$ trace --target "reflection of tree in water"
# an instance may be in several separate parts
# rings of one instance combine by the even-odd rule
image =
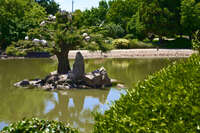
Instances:
[[[57,96],[58,100],[54,101],[54,108],[47,113],[46,113],[44,117],[50,119],[56,119],[61,121],[68,122],[76,127],[78,127],[84,129],[84,131],[90,131],[92,127],[92,121],[91,123],[92,116],[91,112],[92,110],[85,108],[84,107],[86,104],[93,107],[90,108],[95,108],[99,105],[97,104],[104,104],[106,100],[107,96],[109,92],[108,90],[83,90],[75,91],[77,90],[73,90],[71,91],[67,91],[67,95],[63,95],[61,92],[57,93]],[[100,102],[96,104],[97,105],[93,104],[93,101],[89,101],[89,103],[86,103],[86,101],[89,96],[92,99],[98,99],[99,101]],[[73,105],[70,106],[69,102],[70,103]],[[73,100],[73,104],[72,104],[72,100]]]

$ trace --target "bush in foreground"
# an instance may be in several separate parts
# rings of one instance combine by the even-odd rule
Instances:
[[[12,124],[8,127],[6,127],[0,132],[5,133],[37,133],[35,132],[40,133],[78,133],[79,131],[68,126],[61,122],[53,121],[44,120],[40,120],[36,118],[32,118],[32,119],[23,120]]]
[[[109,133],[113,132],[120,133],[172,133],[193,133],[200,132],[200,66],[200,56],[194,55],[186,61],[182,61],[169,66],[154,74],[142,82],[139,82],[133,90],[128,90],[126,95],[124,95],[117,101],[114,104],[110,109],[103,114],[97,113],[95,116],[95,120],[94,133]]]

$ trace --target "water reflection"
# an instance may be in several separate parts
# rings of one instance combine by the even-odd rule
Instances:
[[[17,88],[13,87],[13,83],[20,80],[27,78],[39,78],[43,77],[56,68],[56,64],[54,61],[46,59],[34,59],[32,60],[0,60],[0,126],[0,130],[9,123],[17,121],[22,119],[25,117],[37,117],[46,119],[51,120],[58,120],[69,123],[75,127],[79,128],[83,132],[90,132],[92,129],[93,121],[92,112],[97,110],[103,112],[108,109],[112,102],[120,98],[121,93],[125,94],[125,90],[121,90],[114,88],[110,88],[103,90],[74,90],[54,92],[48,92],[42,91],[38,89],[29,89]],[[163,59],[99,59],[97,60],[86,60],[85,62],[86,72],[92,71],[102,66],[103,66],[107,69],[109,76],[122,82],[129,88],[133,87],[133,84],[140,80],[144,79],[147,75],[154,72],[158,70],[169,62],[169,60]]]

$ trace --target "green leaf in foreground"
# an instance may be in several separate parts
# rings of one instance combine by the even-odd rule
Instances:
[[[139,82],[134,89],[128,90],[127,94],[122,96],[119,100],[115,102],[113,106],[107,111],[103,114],[97,113],[95,116],[95,121],[94,132],[97,133],[138,133],[195,133],[200,132],[200,55],[194,55],[185,61],[184,60],[175,63],[150,76],[145,80],[143,82]]]
[[[4,133],[79,133],[79,131],[70,127],[67,125],[61,122],[56,121],[42,120],[35,118],[31,118],[33,119],[28,119],[24,120],[14,123],[9,126],[4,128],[1,132]]]

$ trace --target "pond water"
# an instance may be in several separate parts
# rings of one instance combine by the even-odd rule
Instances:
[[[92,112],[97,110],[103,113],[111,105],[113,101],[119,99],[121,94],[125,94],[127,89],[118,89],[115,87],[108,88],[104,90],[74,90],[54,92],[50,92],[44,91],[37,89],[32,89],[16,88],[12,85],[16,82],[24,79],[37,78],[42,78],[55,69],[57,64],[55,61],[48,59],[25,59],[21,60],[0,60],[0,130],[4,127],[13,122],[20,120],[24,118],[37,117],[44,119],[53,120],[58,120],[70,123],[74,127],[79,128],[83,132],[92,132],[93,121]],[[94,59],[90,60],[85,60],[85,67],[87,72],[92,71],[102,66],[106,68],[110,77],[116,79],[124,84],[128,88],[132,88],[136,84],[138,80],[143,80],[147,75],[152,73],[158,70],[176,59]],[[71,60],[71,65],[73,62]]]

